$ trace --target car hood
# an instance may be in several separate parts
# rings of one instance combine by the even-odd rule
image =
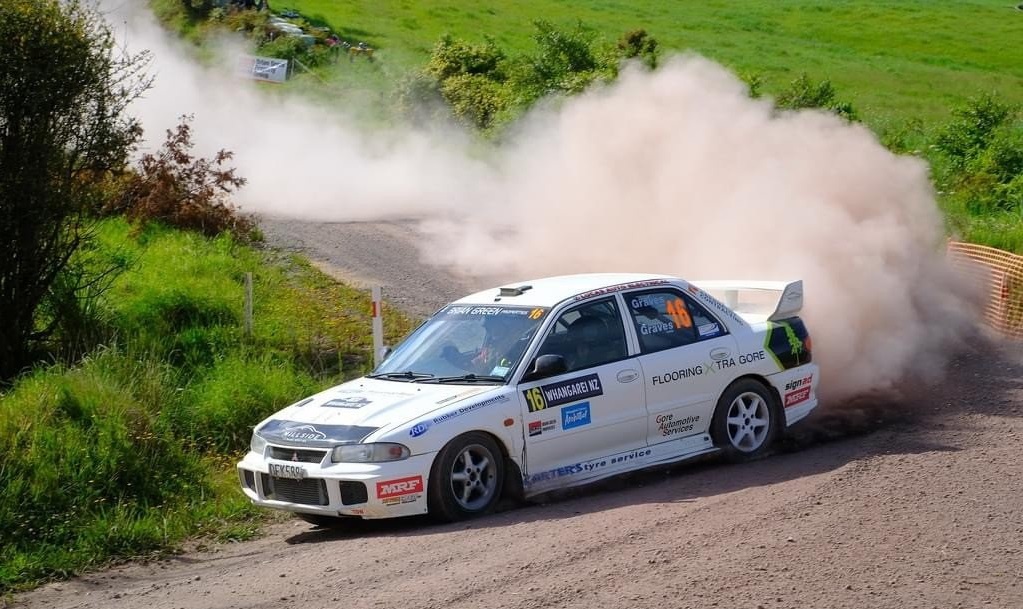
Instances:
[[[362,378],[331,388],[277,412],[257,428],[257,432],[268,440],[291,444],[314,445],[329,445],[358,442],[370,434],[382,428],[407,422],[473,397],[500,389],[493,385],[459,385],[404,382]]]

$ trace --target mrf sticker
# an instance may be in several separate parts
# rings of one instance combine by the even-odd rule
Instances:
[[[554,408],[564,404],[602,395],[603,391],[600,379],[597,374],[591,374],[546,385],[543,385],[522,391],[527,403],[529,412],[535,412],[549,408]]]
[[[422,476],[412,476],[402,478],[384,481],[376,483],[376,492],[377,498],[386,505],[395,505],[401,503],[409,503],[417,501],[421,498],[424,488],[423,480]]]

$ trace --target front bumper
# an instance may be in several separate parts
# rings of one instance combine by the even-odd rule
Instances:
[[[287,511],[329,516],[346,516],[370,519],[416,515],[427,513],[428,476],[436,453],[417,455],[401,461],[369,464],[357,463],[330,463],[329,451],[322,451],[322,458],[316,459],[321,451],[269,445],[263,454],[249,452],[237,466],[242,490],[255,505]],[[271,466],[277,473],[302,471],[302,478],[271,476]],[[285,459],[286,453],[294,455],[291,459]]]

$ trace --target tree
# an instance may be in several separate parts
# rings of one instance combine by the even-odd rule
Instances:
[[[98,12],[77,0],[5,0],[0,3],[0,127],[0,259],[0,379],[9,379],[30,363],[33,344],[45,338],[53,324],[42,327],[36,313],[61,274],[67,271],[75,253],[90,238],[91,212],[99,208],[102,184],[111,171],[122,167],[142,132],[138,122],[124,115],[125,107],[149,86],[142,72],[147,62],[146,54],[130,55],[117,49],[112,34]]]

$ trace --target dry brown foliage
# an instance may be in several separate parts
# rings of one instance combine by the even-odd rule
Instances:
[[[181,228],[197,231],[209,236],[229,232],[243,239],[249,239],[254,235],[255,223],[251,218],[241,214],[230,201],[230,194],[246,183],[246,179],[236,175],[234,167],[224,167],[233,156],[232,152],[221,150],[211,159],[197,157],[192,154],[190,116],[182,116],[179,125],[173,130],[167,130],[167,139],[157,153],[144,155],[140,160],[138,170],[129,180],[121,195],[108,206],[107,211],[124,215],[135,222],[157,221]]]

